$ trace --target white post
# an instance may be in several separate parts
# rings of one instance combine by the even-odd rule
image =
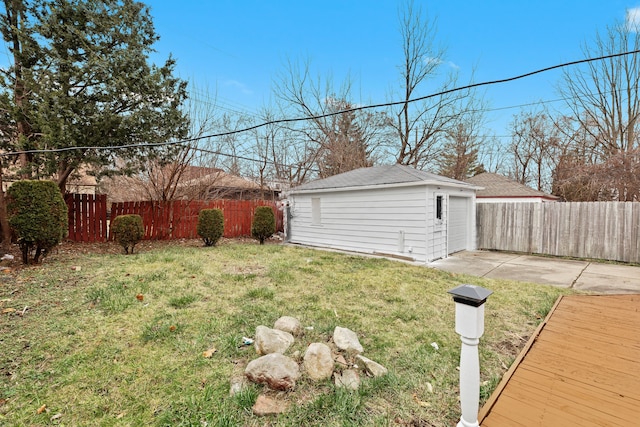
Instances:
[[[484,288],[472,285],[462,285],[449,291],[453,296],[455,303],[455,330],[461,337],[462,343],[460,361],[460,402],[462,415],[457,427],[479,427],[478,418],[480,382],[480,375],[478,350],[479,338],[484,334],[484,304],[487,298],[492,292]]]

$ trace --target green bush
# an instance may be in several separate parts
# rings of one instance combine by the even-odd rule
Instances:
[[[224,231],[224,216],[221,209],[202,209],[199,213],[198,217],[197,230],[198,235],[203,239],[205,246],[214,246],[223,235]]]
[[[68,232],[68,208],[57,185],[51,181],[39,181],[26,180],[15,182],[7,191],[7,210],[10,226],[22,252],[22,262],[28,265],[30,254],[34,252],[33,262],[37,263],[41,256],[45,256],[48,252],[65,238]]]
[[[255,211],[251,229],[251,233],[254,238],[259,240],[260,244],[264,244],[264,240],[274,234],[276,230],[275,216],[272,208],[267,206],[258,206]]]
[[[133,254],[135,246],[142,238],[144,235],[144,229],[142,219],[139,215],[131,214],[127,215],[121,215],[116,217],[111,224],[111,231],[114,235],[114,239],[124,248],[126,254]]]

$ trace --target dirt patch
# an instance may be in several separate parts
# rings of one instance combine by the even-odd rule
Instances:
[[[257,276],[262,275],[268,270],[264,266],[258,265],[246,265],[241,267],[237,266],[233,267],[229,267],[224,270],[225,273],[234,275],[249,276]]]
[[[515,336],[513,340],[506,339],[501,341],[494,346],[494,349],[499,353],[508,355],[514,358],[518,355],[523,348],[527,341],[529,337],[521,337],[515,338]]]
[[[399,417],[398,416],[395,420],[395,424],[404,426],[413,427],[432,427],[435,425],[428,421],[420,418],[416,418],[406,421]]]

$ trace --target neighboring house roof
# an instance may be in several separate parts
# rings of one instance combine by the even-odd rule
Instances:
[[[185,170],[182,176],[182,185],[186,186],[193,185],[200,185],[204,183],[214,187],[259,190],[263,188],[257,183],[242,177],[226,173],[222,169],[191,166],[188,166]]]
[[[506,177],[495,173],[484,172],[466,180],[468,183],[485,188],[476,192],[476,198],[541,198],[549,200],[556,200],[560,198],[540,191],[535,190]]]
[[[303,184],[292,189],[292,193],[301,192],[338,189],[342,190],[350,188],[377,186],[386,186],[406,184],[421,184],[446,185],[471,189],[478,189],[474,185],[413,168],[409,166],[396,164],[390,165],[361,168],[350,171],[323,179],[318,180]]]
[[[232,198],[237,198],[244,195],[267,197],[277,196],[279,191],[264,187],[255,182],[242,177],[226,173],[222,169],[196,166],[186,166],[180,173],[179,182],[171,184],[176,186],[173,198],[180,199],[205,199],[213,197],[221,198],[225,197]],[[103,189],[108,195],[111,202],[147,200],[158,191],[148,179],[140,176],[127,177],[123,175],[110,178],[103,178]],[[175,179],[175,165],[167,165],[162,169],[155,171],[154,180],[160,188],[168,184],[171,179]]]
[[[86,170],[83,168],[79,170],[77,177],[72,175],[67,182],[67,186],[77,186],[96,187],[97,183],[96,176],[88,175]]]

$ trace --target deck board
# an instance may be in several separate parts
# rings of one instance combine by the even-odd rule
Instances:
[[[487,427],[524,425],[529,426],[565,426],[570,425],[597,426],[633,425],[637,422],[640,405],[640,295],[575,295],[561,297],[523,351],[480,413],[480,425]]]

